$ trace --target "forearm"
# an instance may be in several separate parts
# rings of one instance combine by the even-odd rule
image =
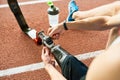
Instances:
[[[108,27],[106,24],[110,17],[108,16],[98,16],[96,17],[92,17],[81,20],[79,20],[71,22],[66,22],[66,24],[69,30],[106,30],[111,28],[112,27]]]
[[[61,73],[56,70],[53,66],[54,65],[48,64],[44,66],[46,67],[45,68],[49,75],[50,75],[51,79],[52,80],[66,80],[62,75]]]

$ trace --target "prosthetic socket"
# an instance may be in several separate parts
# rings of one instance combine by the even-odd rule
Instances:
[[[38,38],[39,36],[42,40],[43,45],[44,45],[50,49],[52,54],[53,54],[56,60],[60,67],[61,67],[63,62],[68,55],[71,55],[59,45],[55,45],[52,40],[51,37],[45,35],[43,31],[42,31],[38,33]]]

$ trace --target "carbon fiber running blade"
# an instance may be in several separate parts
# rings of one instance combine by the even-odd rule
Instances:
[[[17,20],[18,24],[19,24],[21,29],[22,29],[23,32],[27,33],[30,29],[27,24],[22,13],[17,1],[18,0],[7,0],[10,8],[14,15]]]
[[[31,29],[27,24],[24,17],[18,4],[17,0],[7,0],[10,8],[14,15],[22,31],[35,41],[36,43],[41,45],[41,39],[38,39],[37,35],[37,31],[35,29]]]

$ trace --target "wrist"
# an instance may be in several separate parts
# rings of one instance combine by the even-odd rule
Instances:
[[[58,25],[61,30],[68,30],[68,28],[66,24],[66,21],[64,21],[59,24]]]
[[[51,64],[45,64],[45,69],[48,70],[50,70],[48,69],[52,66],[53,68],[53,65]]]
[[[66,20],[65,22],[64,20],[63,25],[64,30],[68,30],[68,28],[66,24]]]

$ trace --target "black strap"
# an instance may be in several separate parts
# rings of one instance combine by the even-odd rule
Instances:
[[[66,21],[64,21],[63,25],[65,30],[68,30],[66,23]]]

